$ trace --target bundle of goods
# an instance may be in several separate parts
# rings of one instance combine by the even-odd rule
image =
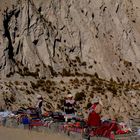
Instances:
[[[47,111],[43,114],[42,115],[43,118],[47,118],[51,116],[52,116],[53,112],[51,111]]]
[[[46,117],[44,119],[44,125],[45,127],[49,127],[50,128],[53,124],[54,126],[54,122],[56,126],[57,123],[57,125],[64,122],[65,121],[64,118],[63,114],[60,112],[48,112],[50,113],[45,113],[46,115],[45,114]]]
[[[29,115],[30,119],[38,118],[38,114],[37,113],[36,108],[33,108],[31,107],[26,109],[26,113]]]
[[[114,121],[105,121],[107,122],[103,122],[101,126],[97,127],[88,127],[84,130],[83,137],[85,139],[90,139],[90,137],[96,137],[94,136],[99,137],[105,137],[111,139],[115,139],[115,136],[122,134],[126,134],[131,133],[131,130],[128,128],[127,127],[125,124],[126,123],[118,123]]]
[[[51,118],[52,117],[54,122],[64,122],[65,121],[64,116],[61,112],[54,112],[51,114]]]
[[[29,129],[32,129],[34,127],[44,126],[44,122],[42,120],[38,119],[32,119],[30,120]]]
[[[118,129],[116,132],[116,135],[123,134],[127,134],[132,132],[131,128],[127,126],[124,122],[121,122],[120,124],[119,122]]]
[[[71,118],[71,121],[70,119],[58,128],[61,129],[59,130],[66,132],[68,133],[66,134],[70,134],[71,132],[82,133],[85,127],[87,127],[85,120],[77,117],[75,118]]]

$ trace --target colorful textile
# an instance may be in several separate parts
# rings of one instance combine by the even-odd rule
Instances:
[[[31,120],[30,123],[30,127],[37,126],[43,126],[43,122],[39,119],[33,119],[35,120]]]
[[[64,109],[66,114],[70,114],[75,113],[74,107],[75,105],[75,100],[71,100],[67,99],[66,101],[65,99],[64,105]]]
[[[100,114],[98,114],[94,111],[93,111],[89,114],[87,123],[89,126],[93,126],[96,127],[101,126],[101,119],[99,115]]]

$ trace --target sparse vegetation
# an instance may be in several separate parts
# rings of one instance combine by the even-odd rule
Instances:
[[[9,72],[11,73],[6,74],[7,79],[8,78],[14,75],[14,72]]]
[[[87,68],[92,69],[94,67],[91,65]]]
[[[99,78],[98,74],[95,72],[94,76],[97,78]]]
[[[92,105],[89,101],[86,106],[86,109],[89,109]]]
[[[23,84],[25,86],[29,85],[27,83],[27,82],[24,81]]]
[[[64,84],[64,81],[62,80],[59,82],[62,84]]]
[[[62,76],[71,76],[72,74],[71,75],[70,70],[66,70],[65,67],[62,71]]]
[[[81,63],[81,66],[86,66],[87,65],[85,61]]]
[[[39,68],[36,68],[36,71],[33,72],[29,71],[28,67],[23,67],[23,71],[20,67],[17,73],[24,77],[25,76],[31,76],[35,78],[38,78],[39,76],[39,70],[40,72]]]
[[[30,81],[31,85],[34,90],[37,89],[38,89],[38,88],[34,82]]]
[[[75,99],[76,101],[80,101],[84,99],[86,96],[84,92],[77,92],[75,95]]]
[[[79,57],[80,56],[76,56],[75,58],[78,63],[81,63],[81,61]]]
[[[125,67],[131,67],[132,66],[132,62],[131,62],[124,60],[124,63]]]
[[[57,76],[58,75],[56,71],[54,70],[52,66],[48,65],[48,67],[50,71],[52,76]]]
[[[20,82],[18,81],[13,82],[17,85],[20,85]]]
[[[29,95],[33,93],[27,89],[26,91],[27,95]]]

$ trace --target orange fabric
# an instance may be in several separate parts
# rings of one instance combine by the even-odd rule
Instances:
[[[49,115],[48,111],[47,113],[46,111],[43,115],[43,116],[48,117]]]
[[[80,127],[80,122],[76,122],[75,125],[75,127]]]

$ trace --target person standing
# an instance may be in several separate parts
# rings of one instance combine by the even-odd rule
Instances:
[[[42,116],[42,111],[43,99],[41,95],[37,95],[37,100],[36,109],[38,118],[40,118],[41,120]]]
[[[73,98],[72,94],[68,94],[66,100],[64,102],[64,112],[67,114],[75,114],[75,100]]]

